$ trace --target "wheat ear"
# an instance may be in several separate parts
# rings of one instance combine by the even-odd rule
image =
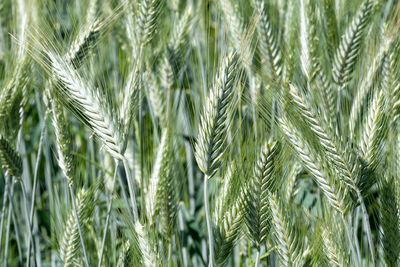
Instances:
[[[321,123],[312,107],[308,104],[303,95],[294,85],[290,85],[290,93],[294,102],[298,108],[301,114],[306,120],[310,128],[316,135],[321,145],[325,150],[328,156],[328,160],[332,166],[336,169],[342,179],[351,189],[356,191],[358,190],[356,185],[359,177],[355,175],[353,171],[353,167],[350,162],[347,161],[345,155],[339,148],[333,138],[331,138],[329,133],[323,129],[322,123]]]
[[[333,79],[340,87],[344,87],[348,82],[351,78],[352,71],[357,61],[357,58],[359,54],[362,42],[362,38],[370,20],[374,5],[374,0],[366,0],[362,5],[361,9],[353,20],[350,26],[346,31],[343,36],[335,55],[334,59],[333,68]]]
[[[57,162],[67,180],[69,185],[71,186],[73,182],[72,164],[71,147],[70,140],[64,117],[63,110],[61,105],[57,99],[53,98],[52,101],[52,112],[53,126],[55,134],[56,140]]]
[[[71,46],[69,51],[64,57],[66,61],[74,66],[74,68],[79,68],[83,62],[83,61],[100,37],[100,32],[102,25],[99,20],[95,20],[82,29],[78,36],[74,41]]]
[[[235,71],[237,64],[237,56],[232,53],[227,56],[222,65],[216,78],[214,86],[207,98],[203,114],[200,120],[200,127],[195,149],[195,154],[196,160],[200,169],[204,174],[204,198],[208,233],[209,237],[209,252],[210,264],[214,265],[214,243],[208,196],[208,179],[212,178],[221,164],[220,159],[223,155],[225,149],[224,145],[226,136],[226,132],[229,125],[228,121],[231,114],[232,102],[234,91],[235,75]]]
[[[143,266],[150,267],[159,266],[156,264],[160,264],[159,260],[159,256],[157,252],[154,248],[152,239],[148,237],[147,232],[143,225],[138,221],[136,221],[135,224],[135,231],[137,235],[137,237],[139,248],[141,252],[142,258],[142,262]]]
[[[235,72],[237,64],[237,56],[232,53],[227,56],[222,65],[216,78],[215,83],[206,101],[205,106],[200,121],[200,127],[195,149],[195,154],[198,165],[202,172],[210,178],[213,176],[221,164],[220,159],[225,151],[224,142],[226,137],[226,133],[229,123],[228,121],[231,113],[232,103],[234,92],[235,79],[236,77]]]
[[[20,157],[17,153],[11,146],[9,142],[4,137],[0,135],[0,163],[3,169],[8,173],[13,176],[17,177],[21,176],[22,172],[22,161]]]
[[[244,214],[244,209],[243,205],[244,201],[244,195],[245,191],[243,189],[239,189],[239,196],[233,200],[230,198],[233,184],[231,184],[231,177],[225,177],[223,188],[216,202],[215,211],[215,219],[214,217],[215,226],[213,230],[215,234],[215,265],[223,267],[232,251],[234,246],[240,235]],[[234,175],[232,172],[228,175]]]
[[[310,146],[305,140],[304,142],[304,137],[300,134],[298,132],[287,118],[283,117],[279,119],[281,127],[283,131],[288,138],[292,146],[308,171],[312,174],[320,188],[330,203],[336,210],[342,214],[345,214],[347,209],[344,200],[339,191],[326,174],[323,167],[320,164],[321,160],[316,157],[315,153]]]
[[[321,234],[321,238],[323,243],[323,250],[329,261],[330,266],[334,266],[338,267],[347,266],[348,264],[344,251],[336,241],[333,236],[333,235],[327,227],[324,227]]]
[[[120,128],[118,121],[111,114],[110,108],[101,100],[101,96],[93,90],[87,85],[76,71],[59,56],[52,53],[47,53],[51,64],[51,69],[56,76],[59,84],[56,88],[60,100],[88,126],[92,129],[94,133],[98,136],[107,150],[116,160],[123,160],[121,145]]]
[[[278,44],[277,39],[274,32],[271,24],[269,20],[265,6],[264,1],[258,0],[254,0],[254,7],[256,11],[261,13],[261,18],[260,22],[257,26],[257,30],[259,41],[259,48],[262,56],[265,56],[269,65],[272,75],[271,75],[274,80],[282,80],[282,53]]]
[[[394,179],[388,179],[383,178],[383,181],[380,190],[381,194],[380,199],[380,223],[382,227],[381,230],[382,231],[380,240],[384,254],[384,259],[388,267],[389,266],[395,266],[398,262],[399,258],[400,242],[400,236],[399,219],[398,215],[399,207],[397,201],[393,201],[396,197],[395,188],[391,185],[396,183]]]
[[[156,28],[157,19],[160,9],[161,3],[162,5],[163,0],[142,0],[140,3],[139,12],[137,20],[137,28],[138,38],[137,36],[138,45],[142,47],[146,45],[147,43],[151,41],[154,32]]]
[[[61,258],[64,262],[64,266],[72,266],[74,263],[74,259],[77,257],[79,245],[79,237],[78,220],[82,223],[89,219],[90,213],[90,208],[93,196],[92,192],[86,191],[85,189],[81,189],[75,199],[71,200],[76,202],[75,203],[78,217],[77,221],[76,215],[72,209],[71,210],[62,235],[62,239],[60,241],[60,254]]]
[[[367,166],[370,170],[374,170],[378,165],[381,159],[383,146],[383,141],[385,136],[386,130],[385,128],[387,119],[385,115],[385,100],[384,95],[382,91],[375,92],[372,102],[372,104],[368,112],[368,116],[365,122],[364,129],[360,146],[363,157]]]
[[[156,156],[155,161],[150,179],[149,186],[147,190],[146,198],[146,202],[148,206],[148,212],[147,214],[150,224],[152,224],[154,220],[156,214],[157,194],[160,190],[159,191],[160,185],[160,181],[163,176],[167,175],[166,172],[168,172],[169,153],[169,148],[168,131],[166,128],[163,132],[161,139]]]
[[[275,242],[276,242],[278,253],[282,262],[283,266],[297,266],[302,259],[301,254],[302,247],[301,243],[299,239],[298,233],[296,233],[295,227],[291,224],[281,203],[277,199],[275,195],[271,194],[269,197],[269,203],[271,211],[272,217],[272,222],[274,229]]]
[[[377,54],[374,56],[373,60],[368,69],[365,76],[362,80],[354,97],[353,102],[351,109],[349,121],[349,130],[351,137],[353,137],[357,124],[360,120],[362,108],[365,102],[365,99],[373,86],[376,75],[379,68],[384,61],[391,42],[390,39],[385,39],[381,45],[378,50]]]
[[[276,158],[278,150],[277,143],[273,141],[267,141],[264,145],[255,165],[254,172],[248,192],[245,204],[247,213],[246,216],[246,222],[250,232],[251,236],[259,250],[261,244],[265,242],[268,236],[270,229],[270,214],[268,197],[271,192],[275,191],[274,168]]]

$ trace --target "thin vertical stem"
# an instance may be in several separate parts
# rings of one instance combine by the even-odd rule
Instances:
[[[373,265],[375,265],[375,255],[374,246],[372,238],[371,230],[369,220],[368,213],[366,209],[365,202],[364,204],[363,198],[360,192],[358,191],[357,190],[358,197],[360,201],[361,205],[361,208],[363,223],[364,228],[366,232],[369,246],[371,255],[371,260],[372,258]]]
[[[7,202],[6,202],[8,197],[9,183],[10,178],[8,174],[6,174],[5,179],[5,187],[3,197],[3,203],[1,216],[0,225],[0,251],[1,249],[2,241],[4,222],[4,217],[6,210],[6,206]]]
[[[10,231],[11,217],[12,211],[10,206],[8,210],[6,233],[6,238],[5,242],[6,246],[5,245],[4,260],[4,266],[7,266],[8,252],[9,237]],[[11,198],[10,201],[11,203]]]
[[[105,243],[107,235],[109,220],[111,212],[112,205],[113,199],[113,191],[114,191],[117,174],[118,169],[119,161],[116,161],[115,163],[115,167],[112,184],[111,196],[108,204],[106,221],[104,229],[102,244],[99,257],[98,267],[101,267],[102,258],[104,251]]]
[[[258,267],[259,266],[260,256],[260,249],[257,250],[255,265],[253,266]]]
[[[21,263],[23,262],[22,258],[22,254],[20,236],[19,230],[14,208],[13,201],[13,195],[15,182],[15,178],[13,177],[11,184],[11,188],[9,194],[9,210],[11,213],[14,224],[16,242],[19,256],[18,256]],[[10,225],[11,221],[8,221],[7,224],[6,236],[5,249],[5,253],[4,266],[8,266],[6,261],[8,257],[8,253],[9,241],[8,243],[10,232]]]
[[[34,172],[34,180],[31,195],[30,215],[29,216],[29,227],[32,227],[33,225],[34,205],[35,201],[36,191],[38,176],[38,171],[41,159],[42,154],[43,142],[45,135],[46,131],[44,125],[46,121],[47,117],[47,113],[43,121],[41,134],[40,138],[38,151],[36,159],[35,167]],[[31,235],[28,239],[28,255],[30,255],[31,245],[31,241],[30,243]]]
[[[357,267],[361,267],[360,262],[358,257],[359,253],[356,249],[354,245],[353,240],[349,226],[346,221],[343,215],[342,220],[343,218],[343,223],[345,228],[346,236],[347,234],[348,241],[350,245],[351,252],[354,262]]]
[[[205,174],[204,177],[204,205],[206,217],[208,235],[209,247],[209,266],[212,267],[215,265],[214,262],[214,243],[213,234],[212,223],[210,213],[208,187],[208,180],[209,176]]]
[[[138,210],[136,200],[134,187],[132,183],[133,183],[133,181],[126,158],[124,158],[123,161],[124,168],[126,175],[130,196],[132,207],[134,223],[138,220]]]
[[[35,248],[33,244],[33,238],[31,226],[29,218],[29,214],[26,201],[27,197],[25,186],[22,180],[20,180],[21,187],[24,201],[23,202],[24,209],[26,218],[27,219],[28,229],[29,236],[28,241],[29,242],[28,247],[29,247],[31,242],[32,242],[33,252],[34,255],[35,253]],[[30,256],[30,251],[27,251],[27,259],[26,266],[29,267],[30,267],[30,260],[31,254]],[[35,260],[35,257],[34,258]]]

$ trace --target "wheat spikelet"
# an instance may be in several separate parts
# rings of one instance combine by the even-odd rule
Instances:
[[[161,86],[164,93],[165,91],[166,99],[166,111],[161,118],[161,122],[164,127],[168,126],[167,125],[167,118],[169,118],[171,110],[170,110],[172,102],[171,95],[172,97],[173,91],[173,86],[175,78],[173,67],[170,61],[168,56],[164,57],[163,63],[161,67]]]
[[[333,79],[339,86],[344,87],[351,78],[351,75],[355,64],[356,64],[358,55],[360,50],[363,36],[366,29],[370,20],[371,14],[373,10],[374,4],[374,0],[366,0],[363,4],[360,10],[343,36],[335,55],[333,66]]]
[[[68,134],[68,130],[66,125],[62,107],[57,99],[52,99],[52,112],[53,126],[55,134],[56,140],[57,162],[67,180],[70,186],[73,182],[72,177],[73,177],[72,170],[72,161],[70,145],[70,139]]]
[[[332,183],[326,174],[323,167],[320,165],[321,159],[317,158],[315,154],[307,142],[305,142],[303,137],[296,131],[293,125],[285,118],[280,118],[279,121],[283,131],[288,138],[291,144],[297,153],[300,159],[303,163],[307,170],[312,174],[321,190],[324,194],[332,206],[338,211],[343,214],[346,213],[347,208],[345,204],[344,199],[340,194],[341,192],[336,187],[334,183]]]
[[[126,148],[127,138],[131,131],[132,127],[133,120],[136,114],[141,100],[140,95],[141,86],[138,69],[136,68],[130,72],[123,90],[123,100],[122,104],[120,108],[120,116],[122,121],[123,129],[123,137],[124,135],[123,141],[124,143],[122,147],[123,152]]]
[[[68,64],[72,64],[75,68],[79,68],[90,50],[94,47],[94,45],[98,40],[100,36],[100,32],[102,25],[98,19],[88,24],[88,26],[82,29],[78,36],[74,41],[71,46],[68,52],[64,57]]]
[[[245,205],[247,211],[246,218],[246,222],[252,237],[258,247],[265,242],[268,236],[270,228],[270,215],[268,197],[270,192],[274,192],[276,187],[273,174],[274,172],[274,166],[278,150],[276,142],[269,141],[264,144],[254,170],[254,176],[252,177],[251,184],[248,190]]]
[[[286,203],[289,203],[293,196],[295,184],[297,176],[301,171],[302,169],[301,164],[297,161],[295,161],[295,162],[292,166],[288,175],[288,176],[285,187],[286,188],[285,199]]]
[[[257,26],[257,30],[259,41],[259,46],[261,54],[266,57],[270,69],[272,73],[272,77],[276,80],[282,79],[282,53],[278,44],[277,39],[273,31],[272,26],[269,20],[263,1],[258,0],[254,0],[254,7],[257,12],[260,12],[261,18],[260,22]]]
[[[329,261],[330,266],[336,266],[338,267],[347,266],[348,264],[346,257],[342,248],[338,245],[336,241],[333,237],[333,233],[331,233],[328,227],[324,227],[321,234],[322,235],[323,247],[324,252],[327,257]]]
[[[139,47],[143,47],[151,41],[154,32],[156,28],[157,17],[158,17],[160,7],[163,1],[164,0],[142,0],[140,3],[139,12],[137,20],[137,24],[138,30],[137,28],[138,39],[137,43]]]
[[[302,115],[306,120],[312,130],[318,138],[319,142],[326,151],[328,160],[340,175],[342,179],[348,186],[354,190],[357,190],[357,183],[359,178],[353,171],[353,167],[351,163],[346,160],[346,156],[344,154],[335,143],[335,141],[330,136],[323,128],[316,115],[312,108],[308,105],[307,105],[303,96],[296,87],[290,84],[290,93],[295,103],[299,109]]]
[[[160,190],[164,190],[165,188],[160,189],[160,185],[161,181],[164,176],[168,175],[168,164],[170,160],[169,155],[170,157],[170,150],[168,136],[168,130],[164,128],[163,132],[157,153],[154,164],[152,174],[150,179],[146,202],[148,206],[148,218],[151,224],[153,221],[155,215],[158,195],[157,194]]]
[[[307,78],[311,81],[314,80],[316,74],[319,67],[317,63],[316,52],[316,43],[317,39],[314,25],[316,22],[314,17],[311,12],[307,12],[310,10],[306,10],[305,4],[304,2],[306,1],[307,7],[311,9],[310,1],[300,0],[300,37],[301,51],[300,60],[302,69]]]
[[[240,234],[243,220],[243,206],[242,199],[241,195],[238,200],[233,203],[230,207],[226,208],[221,208],[219,212],[217,210],[217,216],[215,220],[215,227],[214,231],[215,235],[215,261],[218,266],[223,266],[232,250]],[[225,212],[221,214],[221,210],[225,210]]]
[[[226,58],[220,69],[214,85],[206,102],[201,119],[199,132],[195,148],[195,154],[198,165],[202,172],[211,178],[219,167],[220,165],[219,159],[221,158],[225,149],[224,144],[228,122],[231,112],[232,102],[234,91],[235,77],[235,71],[237,64],[237,57],[231,53]]]
[[[387,95],[390,99],[391,115],[391,122],[396,122],[399,116],[400,96],[400,85],[399,81],[397,77],[398,72],[396,69],[397,63],[396,58],[397,60],[396,54],[399,50],[399,43],[395,43],[388,52],[387,55],[383,70],[385,78],[387,76],[387,82],[386,86],[381,85],[381,89],[386,87],[388,91]]]
[[[64,266],[73,266],[75,261],[78,254],[80,244],[79,239],[79,235],[77,219],[72,209],[71,208],[60,242],[60,256],[64,263]],[[89,219],[91,208],[91,204],[93,196],[93,193],[82,188],[77,195],[75,200],[71,200],[76,202],[76,206],[79,222],[82,224]]]
[[[392,95],[393,95],[392,100],[393,100],[392,109],[392,122],[393,122],[397,121],[400,116],[400,83],[396,83],[398,84],[394,87]]]
[[[335,2],[328,0],[323,0],[322,3],[323,8],[323,12],[324,12],[322,16],[326,19],[326,28],[328,43],[327,41],[329,55],[333,55],[337,46],[339,41],[338,26],[338,17],[336,13]]]
[[[188,39],[186,38],[192,27],[192,23],[193,15],[192,8],[189,4],[185,10],[183,14],[177,23],[177,24],[172,30],[171,36],[168,45],[167,43],[167,48],[172,55],[170,56],[174,59],[171,62],[176,63],[181,56],[185,47],[185,41]]]
[[[29,80],[29,74],[28,76],[29,67],[28,69],[29,63],[26,58],[17,59],[16,65],[10,75],[12,76],[7,79],[5,79],[6,83],[2,89],[0,96],[0,120],[6,120],[13,107],[14,104],[17,103],[20,98],[22,89],[25,87]]]
[[[362,154],[367,166],[370,170],[374,170],[379,163],[382,155],[382,146],[386,131],[385,126],[386,128],[385,104],[385,99],[382,91],[378,91],[374,95],[371,106],[368,112],[368,116],[366,119],[365,124],[363,128],[363,133],[361,142],[360,147]]]
[[[22,173],[22,161],[20,157],[17,153],[11,146],[7,140],[2,136],[0,134],[0,162],[3,169],[10,174],[14,176],[19,177]]]
[[[392,179],[384,179],[380,189],[381,194],[380,201],[380,223],[382,227],[381,230],[382,231],[380,241],[381,242],[384,254],[384,259],[388,267],[389,266],[394,266],[398,263],[400,247],[400,235],[398,211],[399,210],[398,203],[393,199],[396,199],[396,194],[392,185],[395,181]]]
[[[150,103],[151,107],[151,109],[154,113],[155,116],[159,119],[163,126],[166,126],[165,121],[165,109],[166,111],[165,102],[165,95],[163,90],[160,90],[160,87],[155,76],[155,75],[148,71],[144,73],[144,85],[146,89],[146,93],[148,96],[147,98]]]
[[[349,123],[350,134],[352,135],[356,129],[357,122],[360,120],[362,107],[367,96],[369,91],[373,86],[375,76],[379,68],[383,63],[388,49],[391,42],[390,39],[385,39],[381,45],[378,51],[369,67],[367,72],[364,78],[359,86],[353,101],[350,114]]]
[[[138,221],[137,220],[134,227],[137,235],[137,238],[140,251],[142,256],[142,260],[141,264],[144,264],[141,266],[151,267],[155,267],[160,265],[157,264],[160,264],[158,255],[156,251],[154,250],[152,241],[147,235],[146,229],[144,229],[143,225]]]
[[[232,39],[232,44],[236,51],[238,51],[241,62],[243,63],[246,69],[248,75],[251,75],[252,58],[252,54],[250,49],[251,47],[250,38],[244,27],[241,16],[238,12],[237,8],[233,6],[231,0],[222,0],[219,2],[222,13],[223,12],[226,24],[229,28],[229,32]]]
[[[57,77],[58,81],[61,84],[55,88],[57,88],[57,92],[60,96],[59,98],[68,108],[85,122],[100,139],[107,150],[114,158],[119,159],[123,158],[119,133],[120,131],[118,124],[111,115],[111,112],[99,95],[92,91],[74,69],[62,59],[58,56],[52,53],[47,53],[48,56],[51,62],[51,69]]]
[[[323,71],[320,65],[317,62],[316,78],[316,82],[317,86],[321,88],[322,93],[325,106],[324,113],[325,111],[325,115],[327,118],[327,125],[332,125],[336,118],[335,103],[336,98],[333,89],[332,85],[325,73]]]
[[[281,260],[282,266],[297,266],[300,260],[302,255],[300,255],[301,249],[301,243],[295,229],[287,217],[283,207],[281,203],[280,204],[275,195],[271,194],[269,198],[269,203],[271,211],[272,217],[272,223],[274,228],[274,232],[275,240],[277,246],[277,250]]]
[[[128,254],[130,247],[130,243],[128,239],[122,246],[122,251],[120,253],[117,263],[117,267],[123,267],[127,265],[127,260],[128,256],[129,252]]]
[[[176,188],[177,187],[176,180],[176,174],[173,169],[173,165],[170,163],[168,167],[168,172],[163,175],[160,180],[160,184],[159,189],[157,193],[157,202],[156,209],[159,214],[160,220],[159,220],[161,231],[171,242],[170,237],[174,230],[176,219],[178,204]]]

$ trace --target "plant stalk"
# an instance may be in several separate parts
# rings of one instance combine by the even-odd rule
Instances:
[[[208,235],[209,247],[209,267],[211,267],[215,266],[214,259],[214,242],[212,224],[210,213],[208,187],[208,182],[209,176],[205,174],[204,177],[204,205],[206,217]]]
[[[33,228],[34,203],[35,203],[36,190],[38,177],[38,171],[41,159],[42,154],[43,142],[45,136],[46,130],[44,126],[45,123],[47,119],[47,112],[46,115],[43,121],[41,134],[39,142],[39,146],[35,165],[34,174],[34,178],[31,197],[30,213],[29,218],[29,226]],[[30,241],[31,237],[30,235],[28,238],[28,255],[30,255],[31,245],[30,247],[31,243]]]
[[[25,215],[27,220],[29,237],[28,238],[28,243],[29,241],[28,247],[29,248],[30,247],[30,243],[32,242],[33,252],[34,255],[35,253],[35,248],[33,242],[32,228],[30,222],[29,218],[29,214],[26,201],[27,197],[25,186],[22,180],[19,180],[20,184],[21,184],[22,194],[23,194],[22,196],[24,200],[23,203]],[[27,252],[27,257],[26,266],[28,267],[32,266],[30,264],[31,255],[30,254],[30,250],[28,249]],[[34,258],[35,260],[35,257]]]
[[[109,220],[111,212],[112,204],[113,200],[113,196],[112,196],[115,186],[116,178],[118,169],[119,161],[116,161],[115,164],[114,177],[113,175],[112,188],[111,197],[108,204],[107,212],[106,223],[104,229],[102,244],[99,258],[98,267],[101,267],[102,259],[102,258],[104,251],[105,243],[107,235]]]
[[[342,216],[343,224],[344,224],[345,230],[350,246],[351,252],[353,259],[354,262],[357,267],[359,267],[361,266],[358,258],[359,253],[357,251],[354,245],[351,233],[349,226],[346,221],[344,217],[345,216]]]
[[[9,186],[9,182],[10,178],[8,174],[6,174],[5,177],[5,184],[3,198],[3,203],[1,215],[0,226],[0,251],[1,249],[2,241],[4,222],[4,216],[6,211],[6,207],[8,196]]]
[[[256,254],[256,258],[255,265],[253,266],[258,267],[259,266],[260,256],[260,249],[258,249]]]
[[[128,186],[130,196],[132,207],[134,223],[138,220],[138,210],[136,200],[134,187],[132,183],[133,183],[133,181],[126,158],[124,158],[123,161],[124,168],[126,175]]]

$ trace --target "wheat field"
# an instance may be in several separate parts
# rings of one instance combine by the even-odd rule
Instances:
[[[1,0],[0,5],[0,266],[52,267],[57,266],[210,266],[400,266],[400,0]]]

